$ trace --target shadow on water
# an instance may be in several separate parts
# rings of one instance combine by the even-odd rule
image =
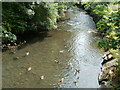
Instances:
[[[28,44],[32,44],[37,42],[40,41],[42,42],[45,38],[49,38],[53,36],[48,35],[48,32],[50,32],[46,30],[44,31],[38,31],[40,32],[36,31],[27,31],[23,34],[18,35],[17,38],[17,42],[16,40],[15,44],[16,42],[18,47],[17,48],[18,50],[23,48],[27,46]],[[8,50],[8,47],[4,47],[2,50],[2,52],[4,52]],[[14,47],[15,46],[13,43],[10,45]],[[7,45],[6,44],[6,46],[7,46]]]
[[[37,42],[40,41],[42,42],[45,38],[51,37],[53,37],[48,35],[48,31],[34,32],[36,31],[28,31],[30,32],[26,32],[22,35],[18,37],[18,43],[23,42],[24,42],[24,41],[28,43],[24,44],[18,48],[18,50],[23,48],[27,46],[28,44],[32,44]]]

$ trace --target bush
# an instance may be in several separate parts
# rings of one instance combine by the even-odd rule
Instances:
[[[2,12],[2,17],[3,21],[2,22],[2,26],[5,30],[4,29],[3,33],[7,33],[8,36],[8,32],[10,37],[14,37],[14,33],[18,38],[19,35],[19,37],[26,32],[33,31],[42,31],[49,30],[57,28],[57,20],[61,18],[63,16],[59,15],[62,13],[62,14],[64,13],[64,9],[67,9],[67,7],[71,6],[76,3],[59,2],[61,3],[49,2],[32,3],[30,2],[3,2],[2,5],[3,9],[2,10],[3,14]],[[4,42],[6,42],[6,39],[3,39]],[[9,38],[9,40],[12,40],[11,43],[13,40]],[[4,34],[3,35],[5,38]]]
[[[56,7],[57,7],[57,4],[55,3],[51,3],[47,2],[49,3],[45,2],[41,2],[41,3],[36,5],[35,9],[35,13],[34,18],[33,18],[36,25],[43,29],[47,29],[48,30],[56,28],[56,23],[58,16],[58,11]]]
[[[3,32],[1,33],[0,34],[0,38],[2,38],[2,43],[12,43],[16,41],[17,39],[16,35],[12,34],[12,33],[7,31],[0,26],[0,32]]]
[[[120,13],[118,10],[117,12],[113,12],[109,15],[105,16],[97,23],[97,27],[102,33],[104,37],[103,36],[103,40],[100,41],[99,44],[100,47],[104,47],[109,49],[113,49],[111,48],[115,49],[120,48],[120,42],[119,44],[120,40],[120,32],[119,19]]]
[[[40,29],[49,30],[57,28],[57,20],[59,19],[60,20],[64,15],[64,11],[69,7],[75,4],[77,2],[72,3],[62,2],[57,3],[49,2],[42,2],[38,4],[36,2],[35,7],[34,11],[35,13],[35,14],[33,18],[34,22],[38,27]]]
[[[103,17],[103,15],[108,15],[111,10],[110,8],[104,5],[98,5],[94,7],[93,13],[100,17]]]
[[[109,9],[108,6],[109,2],[86,2],[81,4],[84,5],[84,9],[93,17],[94,17],[94,21],[97,23],[102,17],[104,15],[108,14],[108,11],[110,11],[110,7]]]
[[[2,26],[9,32],[11,32],[15,34],[23,33],[26,29],[27,27],[27,21],[29,20],[29,16],[27,12],[28,7],[29,9],[29,4],[32,4],[30,3],[21,3],[23,2],[19,3],[17,2],[13,2],[7,3],[9,2],[3,2],[2,5],[2,9],[3,7],[2,12]]]

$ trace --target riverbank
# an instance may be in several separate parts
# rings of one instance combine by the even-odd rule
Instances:
[[[109,3],[107,6],[107,3],[87,3],[80,6],[87,11],[89,15],[90,15],[94,18],[93,19],[95,22],[98,29],[98,35],[101,35],[103,39],[102,39],[101,43],[98,44],[101,45],[102,48],[104,48],[105,52],[103,56],[103,60],[102,65],[101,72],[98,78],[99,82],[99,83],[101,86],[101,88],[115,88],[117,87],[115,82],[119,81],[119,78],[115,79],[115,78],[119,72],[115,70],[119,69],[118,66],[119,68],[118,64],[118,60],[120,57],[117,56],[119,56],[118,51],[119,53],[118,48],[119,50],[119,45],[118,43],[118,47],[114,48],[115,45],[117,45],[117,41],[118,39],[114,41],[110,41],[107,43],[104,43],[104,40],[106,40],[106,37],[109,35],[109,32],[106,33],[106,31],[110,29],[110,30],[117,26],[117,24],[120,22],[117,23],[117,19],[116,22],[115,19],[111,19],[111,22],[109,16],[105,14],[107,13],[106,12],[110,12],[111,13],[109,10],[111,9],[113,14],[115,13],[117,14],[116,15],[119,13],[116,13],[119,9],[118,5],[119,7],[118,3],[117,5],[113,5],[113,3],[109,5]],[[113,27],[113,25],[111,28],[107,23],[113,23],[115,22],[116,24],[116,26]],[[104,13],[99,11],[103,9],[103,7],[105,12],[105,10],[107,11]],[[116,43],[112,46],[111,42]],[[115,35],[113,35],[113,38],[112,36],[110,37],[114,39]],[[111,17],[113,18],[117,18],[117,16],[116,17],[112,17],[112,14]],[[107,40],[112,40],[109,38],[107,38]],[[103,26],[100,24],[105,24],[106,26],[103,25]],[[107,19],[108,17],[109,21]],[[108,28],[106,27],[110,27],[110,28]],[[117,31],[119,30],[117,29],[116,29]],[[102,22],[107,22],[105,23]],[[119,26],[118,27],[119,29]],[[106,42],[108,41],[105,41]]]
[[[113,88],[115,84],[114,85],[113,79],[116,73],[116,66],[118,65],[117,61],[118,61],[115,57],[114,59],[111,53],[112,52],[107,51],[107,53],[106,51],[103,57],[104,58],[102,64],[101,73],[100,73],[98,78],[99,82],[101,88]]]

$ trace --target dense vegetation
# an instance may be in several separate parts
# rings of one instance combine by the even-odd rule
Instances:
[[[98,28],[98,32],[102,37],[102,41],[101,39],[98,43],[98,45],[100,48],[104,48],[106,52],[107,51],[109,50],[112,54],[113,54],[114,58],[118,60],[118,66],[116,68],[116,73],[115,78],[117,78],[116,80],[117,82],[115,86],[116,88],[120,88],[120,85],[117,83],[120,83],[120,77],[119,79],[120,73],[120,62],[119,57],[120,59],[119,55],[120,45],[120,22],[119,18],[120,14],[120,8],[119,8],[116,10],[112,10],[112,7],[111,9],[110,4],[114,5],[115,4],[119,4],[118,2],[116,3],[111,3],[105,2],[107,3],[97,2],[89,2],[81,4],[83,5],[85,10],[92,16],[93,16],[95,23],[96,21],[97,30]]]
[[[9,3],[7,2],[3,2],[2,5],[2,26],[0,30],[2,31],[2,34],[0,36],[1,37],[3,38],[2,42],[5,43],[12,43],[16,41],[18,36],[25,33],[25,32],[34,31],[42,31],[49,30],[57,28],[57,21],[61,19],[64,15],[64,10],[76,3],[75,2],[71,3],[63,2],[58,3],[48,2],[35,3],[27,2],[28,3],[20,2],[13,2]]]
[[[119,49],[120,47],[120,29],[119,31],[120,27],[119,22],[120,22],[119,20],[120,12],[119,12],[120,10],[112,10],[109,6],[108,8],[109,3],[100,3],[94,2],[96,3],[89,3],[85,4],[85,10],[92,10],[90,11],[90,15],[91,15],[95,18],[93,19],[97,19],[96,23],[97,27],[97,28],[101,33],[103,37],[103,40],[102,40],[98,43],[100,47],[103,47],[109,49]]]
[[[29,3],[8,3],[4,2],[3,4],[2,2],[2,9],[3,7],[2,12],[2,30],[1,28],[2,32],[2,36],[3,40],[2,39],[3,43],[14,42],[16,41],[14,40],[18,40],[17,39],[16,35],[19,33],[23,33],[26,29],[28,24],[29,17],[30,18],[26,11],[28,10],[26,9],[30,7],[28,7],[29,5]]]

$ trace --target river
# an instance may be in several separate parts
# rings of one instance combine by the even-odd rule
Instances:
[[[58,23],[58,29],[52,30],[48,32],[48,35],[41,40],[40,37],[35,37],[31,42],[27,43],[22,47],[18,49],[11,49],[4,52],[3,53],[2,66],[3,64],[2,72],[3,88],[56,88],[98,88],[99,86],[98,80],[98,76],[101,71],[101,65],[102,59],[101,57],[103,53],[103,51],[97,48],[97,44],[95,43],[101,38],[96,35],[96,29],[95,24],[92,18],[83,11],[74,11],[74,13],[71,9],[67,14],[70,19],[70,20],[63,21]],[[16,53],[12,54],[11,55],[11,51],[13,51]],[[24,55],[29,52],[29,55]]]

